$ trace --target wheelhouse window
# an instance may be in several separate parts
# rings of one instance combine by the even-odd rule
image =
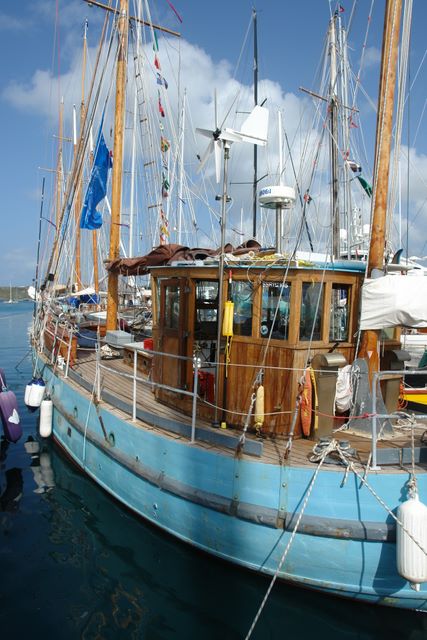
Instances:
[[[180,288],[179,284],[169,284],[165,286],[165,299],[164,322],[165,329],[166,328],[179,330],[180,306]]]
[[[310,340],[317,341],[321,340],[321,331],[322,329],[321,322],[323,303],[323,284],[316,282],[304,282],[302,285],[302,296],[300,322],[300,341]]]
[[[253,283],[233,281],[231,284],[231,298],[234,304],[233,325],[233,335],[248,336],[252,335],[253,296]]]
[[[218,281],[200,280],[195,282],[195,337],[198,339],[215,339],[217,332],[218,302],[219,288]]]
[[[260,331],[260,337],[265,338],[271,337],[273,339],[288,340],[290,304],[290,296],[291,288],[290,283],[262,282],[262,301]]]
[[[350,286],[334,283],[332,284],[330,314],[330,319],[329,338],[330,342],[344,341],[348,340],[349,309],[350,291]]]

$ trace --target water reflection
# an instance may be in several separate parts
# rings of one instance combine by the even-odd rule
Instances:
[[[51,444],[36,440],[36,415],[23,410],[21,415],[26,441],[13,445],[0,439],[0,638],[50,637],[65,640],[85,639],[208,640],[212,639],[231,640],[244,638],[268,586],[266,580],[203,555],[167,536],[126,512],[93,483],[81,474]],[[283,585],[276,584],[253,635],[253,640],[309,638],[336,640],[425,640],[427,636],[427,617],[409,612],[358,605]],[[22,303],[22,312],[1,325],[4,344],[15,345],[13,349],[0,348],[1,364],[7,371],[9,384],[16,393],[22,407],[25,386],[32,372],[25,360],[19,373],[15,368],[27,349],[26,328],[33,308]]]
[[[34,480],[36,487],[33,491],[34,493],[43,494],[52,489],[55,485],[53,472],[51,464],[51,456],[50,451],[40,451],[40,443],[30,434],[24,444],[25,450],[31,458],[30,468],[33,473]]]
[[[5,469],[5,462],[7,458],[7,452],[10,444],[3,436],[0,441],[0,511],[12,513],[17,511],[19,507],[19,503],[22,497],[23,491],[23,481],[21,469],[16,467]]]
[[[125,511],[89,480],[76,471],[56,450],[50,450],[56,486],[42,496],[48,504],[50,558],[70,580],[69,598],[63,616],[69,620],[71,635],[79,634],[83,638],[168,638],[203,639],[218,638],[231,639],[244,638],[269,583],[253,574],[239,570],[200,554],[140,521]],[[413,613],[354,604],[283,585],[276,585],[252,638],[283,638],[285,628],[288,638],[306,637],[351,639],[406,638],[416,640],[427,637],[426,617]]]
[[[0,565],[3,579],[0,583],[0,623],[4,637],[40,636],[46,634],[56,637],[60,628],[62,639],[143,639],[231,640],[244,638],[268,586],[267,580],[201,554],[134,517],[73,467],[50,442],[40,442],[30,434],[24,443],[15,445],[0,441],[0,510],[8,512],[0,515]],[[312,635],[318,639],[373,640],[394,639],[419,640],[427,638],[427,617],[414,613],[351,603],[280,584],[276,584],[253,635],[253,640],[308,637]]]

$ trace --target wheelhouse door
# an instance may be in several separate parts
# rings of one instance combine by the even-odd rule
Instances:
[[[160,282],[159,334],[160,340],[160,351],[166,355],[161,355],[160,376],[160,383],[176,389],[186,389],[186,361],[175,356],[187,356],[187,343],[186,310],[187,286],[185,278],[172,278]],[[169,390],[159,389],[159,398],[166,400],[170,400],[174,403],[179,404],[180,395]]]

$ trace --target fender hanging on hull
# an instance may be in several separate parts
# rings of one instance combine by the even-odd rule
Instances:
[[[19,416],[16,395],[12,392],[4,388],[0,393],[0,415],[3,426],[4,433],[7,440],[14,443],[18,441],[22,435],[22,429]]]

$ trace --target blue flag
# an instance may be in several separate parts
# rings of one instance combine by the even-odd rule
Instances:
[[[80,224],[80,228],[92,230],[102,227],[102,214],[96,208],[100,201],[105,197],[107,185],[108,171],[112,166],[110,153],[105,143],[104,136],[100,130],[94,161],[81,215]]]

